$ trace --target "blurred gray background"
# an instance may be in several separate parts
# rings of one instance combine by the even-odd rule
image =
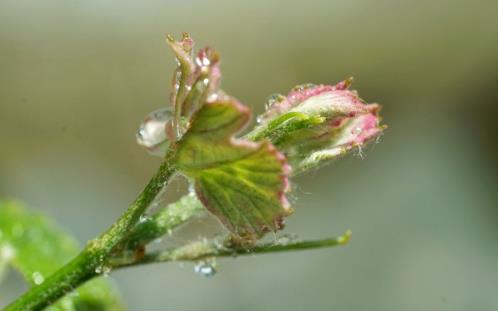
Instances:
[[[366,101],[382,103],[385,123],[390,126],[380,143],[368,148],[365,159],[353,155],[295,180],[295,215],[288,220],[287,231],[306,239],[337,235],[352,228],[353,240],[347,247],[221,260],[219,273],[211,279],[194,274],[192,265],[164,264],[120,271],[112,275],[131,310],[498,310],[498,91],[498,1],[374,1],[360,0],[338,1],[206,1],[0,0],[0,197],[19,199],[53,217],[83,243],[101,232],[121,214],[158,165],[159,159],[150,156],[135,143],[135,132],[144,115],[167,104],[174,61],[164,41],[165,33],[191,32],[199,47],[209,43],[222,53],[223,88],[251,107],[256,114],[263,110],[265,97],[274,92],[285,93],[293,86],[302,82],[333,83],[354,75],[355,86]],[[0,288],[0,307],[22,292],[22,281],[11,272]],[[171,200],[182,194],[180,187],[170,190]]]

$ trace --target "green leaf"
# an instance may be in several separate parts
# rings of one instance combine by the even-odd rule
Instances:
[[[13,201],[0,201],[0,267],[2,263],[10,265],[20,272],[32,287],[43,282],[48,276],[66,263],[78,253],[78,244],[46,218],[37,213],[27,210],[21,203]],[[113,286],[105,279],[99,278],[91,281],[80,287],[72,293],[45,310],[56,311],[78,311],[89,310],[116,311],[124,309]]]
[[[257,239],[267,232],[281,229],[283,225],[283,217],[288,216],[291,212],[284,194],[287,186],[288,167],[284,156],[277,151],[269,142],[256,143],[234,138],[233,135],[240,131],[248,122],[250,115],[249,110],[231,97],[219,95],[215,101],[204,104],[192,117],[189,129],[178,144],[177,157],[176,162],[180,170],[194,181],[196,193],[207,209],[217,216],[226,227],[237,236],[249,241]]]

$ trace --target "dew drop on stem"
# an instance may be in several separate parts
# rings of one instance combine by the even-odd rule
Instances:
[[[136,139],[138,144],[146,148],[149,153],[156,156],[164,156],[165,153],[170,144],[171,133],[169,133],[172,127],[172,123],[174,118],[174,114],[172,108],[166,107],[168,108],[162,108],[147,115],[139,127],[136,134]]]

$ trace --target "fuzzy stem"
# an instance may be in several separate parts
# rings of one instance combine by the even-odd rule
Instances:
[[[351,238],[352,233],[348,230],[341,236],[332,238],[317,240],[291,242],[284,244],[269,243],[255,246],[250,248],[226,248],[209,241],[197,241],[176,249],[154,252],[147,254],[142,258],[136,261],[131,262],[121,261],[117,259],[111,262],[112,268],[114,269],[140,265],[155,263],[174,261],[196,261],[211,257],[229,257],[259,254],[316,249],[343,245],[347,244]]]
[[[169,151],[159,169],[149,182],[143,191],[138,196],[123,215],[105,232],[98,238],[89,242],[83,251],[75,258],[52,275],[41,284],[32,288],[11,304],[3,311],[40,310],[55,302],[69,292],[73,290],[98,274],[96,270],[99,266],[104,264],[115,248],[136,224],[141,216],[159,192],[167,183],[175,172],[175,168],[173,164],[174,151]]]

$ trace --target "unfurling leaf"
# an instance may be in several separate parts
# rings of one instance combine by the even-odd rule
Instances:
[[[275,231],[283,228],[283,218],[290,214],[291,210],[285,197],[289,169],[285,157],[268,142],[257,143],[246,140],[237,139],[233,136],[248,123],[250,115],[249,110],[219,89],[221,76],[219,65],[219,55],[214,49],[208,48],[201,49],[193,60],[192,55],[193,41],[185,33],[181,41],[176,41],[170,36],[168,42],[178,59],[178,66],[173,81],[174,87],[172,98],[175,108],[177,143],[171,148],[176,148],[176,164],[180,171],[192,179],[197,195],[205,207],[210,211],[237,237],[245,241],[253,241],[270,231]]]
[[[283,218],[291,213],[285,195],[287,184],[288,167],[284,156],[280,153],[268,142],[256,143],[232,137],[245,126],[249,119],[249,110],[234,99],[224,95],[218,95],[215,101],[205,103],[193,116],[188,130],[178,143],[177,158],[176,162],[180,170],[192,179],[198,196],[208,210],[218,217],[221,221],[232,233],[247,240],[255,240],[267,232],[281,229],[283,225]]]
[[[363,146],[374,138],[380,135],[385,127],[380,125],[380,118],[378,114],[380,106],[376,104],[365,104],[359,97],[355,91],[347,90],[353,80],[349,79],[334,86],[309,84],[295,87],[287,96],[280,95],[270,98],[270,107],[259,119],[260,125],[247,137],[256,141],[268,139],[287,156],[295,174],[300,173],[310,168],[318,166],[347,152]]]
[[[49,276],[78,253],[77,243],[44,217],[36,213],[30,212],[19,203],[11,201],[0,201],[0,265],[5,264],[12,266],[21,273],[30,285],[35,286],[42,283]],[[73,295],[69,295],[61,299],[55,304],[45,309],[49,311],[77,311],[88,310],[119,311],[124,309],[113,286],[106,280],[99,278],[90,281],[77,289]]]
[[[184,33],[181,41],[175,41],[173,37],[168,36],[168,43],[175,54],[178,66],[173,77],[173,90],[171,96],[171,101],[174,107],[176,120],[176,128],[178,137],[182,135],[188,126],[188,121],[193,113],[200,108],[207,99],[208,95],[212,94],[218,91],[221,74],[219,68],[219,55],[214,49],[207,47],[199,50],[194,61],[193,56],[193,47],[194,43],[188,34]]]

